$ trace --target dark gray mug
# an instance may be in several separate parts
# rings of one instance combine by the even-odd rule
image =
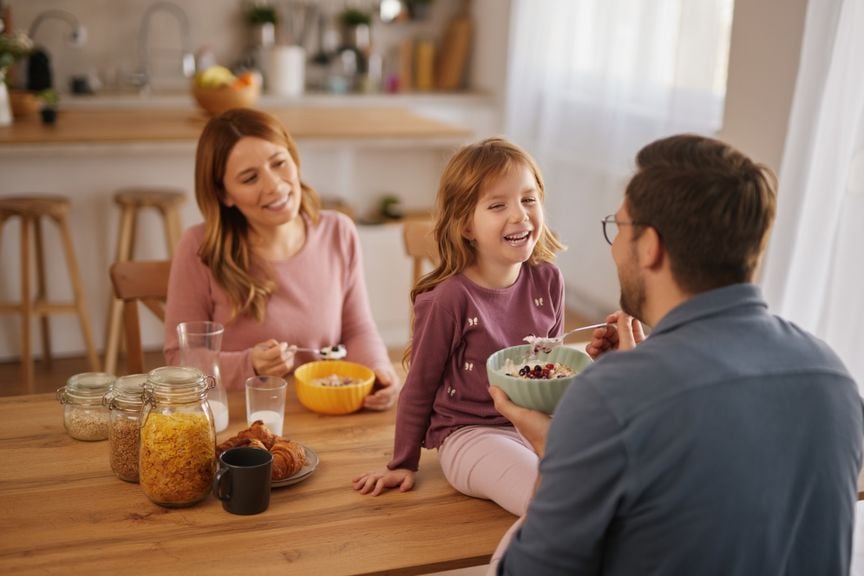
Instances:
[[[272,456],[270,452],[258,448],[246,447],[237,447],[224,451],[219,458],[219,468],[213,483],[213,494],[221,501],[225,510],[233,514],[246,515],[258,514],[266,510],[269,506],[271,482]]]

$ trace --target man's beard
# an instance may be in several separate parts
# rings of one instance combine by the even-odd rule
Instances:
[[[642,321],[645,301],[645,287],[644,280],[640,274],[635,264],[636,260],[635,249],[626,270],[619,270],[619,282],[621,292],[619,302],[623,312],[641,321]]]

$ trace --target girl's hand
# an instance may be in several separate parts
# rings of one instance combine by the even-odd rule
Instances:
[[[611,350],[631,350],[645,339],[643,328],[639,321],[621,311],[617,311],[606,318],[607,326],[595,329],[592,334],[592,339],[586,347],[586,352],[594,359]]]
[[[414,485],[415,472],[407,469],[401,469],[389,470],[382,472],[368,472],[352,479],[353,488],[363,494],[379,495],[388,489],[399,487],[400,492],[405,492],[411,490]]]
[[[391,408],[396,402],[401,386],[401,380],[391,365],[385,368],[375,369],[376,381],[372,391],[364,400],[364,407],[368,409],[382,411]]]
[[[286,343],[271,339],[255,345],[251,351],[251,358],[254,370],[257,375],[265,375],[281,377],[290,372],[294,365],[294,357],[296,350],[296,346],[290,346]]]

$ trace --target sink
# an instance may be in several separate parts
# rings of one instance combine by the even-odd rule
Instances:
[[[64,94],[61,98],[61,107],[68,109],[111,108],[147,108],[195,106],[195,101],[189,91],[171,91],[143,93],[127,91],[105,91],[90,95]]]

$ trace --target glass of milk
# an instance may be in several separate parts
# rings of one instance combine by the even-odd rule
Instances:
[[[250,425],[257,420],[261,420],[275,435],[282,436],[283,428],[287,383],[285,379],[273,376],[254,376],[247,379],[245,383],[246,401],[247,425]]]

